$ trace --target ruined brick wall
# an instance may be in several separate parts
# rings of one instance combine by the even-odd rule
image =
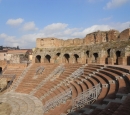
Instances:
[[[89,45],[98,44],[111,41],[121,40],[125,39],[124,40],[127,38],[128,39],[130,35],[130,34],[129,30],[125,30],[119,34],[119,31],[115,30],[112,30],[108,31],[97,31],[86,35],[86,37],[82,38],[78,38],[63,40],[64,39],[52,38],[54,37],[50,38],[37,38],[36,43],[36,47],[39,48],[52,48],[67,47],[79,46],[80,44],[80,46],[85,45]]]
[[[117,40],[119,35],[119,31],[115,30],[111,30],[107,32],[107,37],[108,41],[116,41]]]
[[[127,30],[122,31],[119,36],[120,40],[126,40],[130,39],[130,29],[125,29]]]

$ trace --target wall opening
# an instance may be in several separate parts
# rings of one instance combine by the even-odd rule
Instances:
[[[35,63],[41,63],[41,56],[39,55],[37,55],[35,59]]]
[[[115,65],[118,65],[118,59],[121,55],[121,51],[116,51],[116,61]]]
[[[2,67],[0,67],[0,74],[2,74]]]
[[[108,59],[110,56],[110,50],[112,49],[108,49],[107,52],[107,56],[105,60],[105,64],[108,64]]]
[[[65,63],[69,63],[69,61],[70,55],[68,54],[64,54],[65,59]]]
[[[57,53],[54,59],[55,60],[54,63],[59,63],[59,57],[61,53]]]
[[[108,33],[106,33],[106,42],[108,42]]]
[[[130,56],[127,56],[127,65],[130,65]]]
[[[57,53],[56,56],[59,57],[60,55],[60,53]]]
[[[74,53],[75,63],[79,63],[78,62],[79,55],[75,54]]]
[[[96,63],[97,62],[98,54],[99,53],[93,53],[94,58],[93,62]]]
[[[45,63],[50,63],[51,56],[50,55],[46,55],[45,58]]]

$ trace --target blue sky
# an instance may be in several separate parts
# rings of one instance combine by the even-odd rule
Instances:
[[[99,30],[106,30],[115,29],[121,31],[129,27],[130,25],[130,0],[0,0],[0,45],[7,46],[18,46],[21,48],[34,48],[36,45],[36,38],[47,37],[54,37],[62,39],[77,38],[77,37],[82,38],[84,38],[86,34]]]

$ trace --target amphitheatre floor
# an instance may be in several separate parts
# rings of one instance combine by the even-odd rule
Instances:
[[[41,101],[36,98],[36,97],[25,94],[12,92],[7,92],[9,93],[6,93],[2,95],[0,95],[0,102],[3,102],[0,105],[0,115],[43,115],[43,111],[42,106],[43,106]]]

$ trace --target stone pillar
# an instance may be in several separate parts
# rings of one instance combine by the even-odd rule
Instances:
[[[50,63],[54,63],[54,59],[52,57],[50,60]]]
[[[92,59],[91,58],[87,58],[86,60],[87,64],[91,64],[92,63]]]
[[[73,55],[70,55],[69,62],[70,63],[76,63],[75,59]]]
[[[44,56],[42,56],[41,59],[41,63],[44,63]]]
[[[118,65],[127,65],[127,58],[125,57],[118,57]]]
[[[108,64],[114,65],[114,59],[112,58],[108,58]]]
[[[101,57],[97,58],[97,64],[105,64],[105,58],[104,57]]]
[[[32,63],[35,63],[35,57],[32,58]]]

